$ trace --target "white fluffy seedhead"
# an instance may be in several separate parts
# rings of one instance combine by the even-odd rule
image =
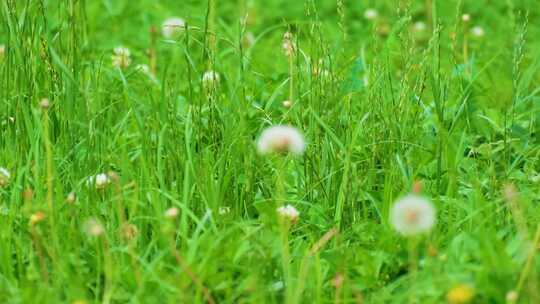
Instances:
[[[428,232],[432,229],[436,221],[436,213],[435,209],[430,201],[416,194],[410,194],[398,200],[393,206],[390,213],[390,222],[396,231],[405,236],[410,236]]]

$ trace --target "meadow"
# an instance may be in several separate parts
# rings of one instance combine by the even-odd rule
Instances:
[[[219,0],[2,0],[0,10],[0,303],[451,303],[540,303],[540,2],[536,0]]]

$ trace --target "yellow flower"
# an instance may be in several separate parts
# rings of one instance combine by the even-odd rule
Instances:
[[[467,285],[463,284],[459,284],[450,290],[447,294],[447,299],[448,303],[453,304],[465,304],[470,302],[474,297],[474,292],[473,288]]]

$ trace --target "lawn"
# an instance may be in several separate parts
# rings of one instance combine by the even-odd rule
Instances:
[[[0,303],[451,303],[540,303],[540,3],[536,0],[88,0],[2,0],[0,8]]]

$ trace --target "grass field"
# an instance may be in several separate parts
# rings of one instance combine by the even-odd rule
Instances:
[[[540,303],[540,2],[536,0],[365,0],[2,0],[0,8],[0,303]],[[428,209],[405,213],[396,204],[403,196]],[[403,231],[418,219],[427,224],[421,229]],[[292,126],[264,132],[275,125]]]

